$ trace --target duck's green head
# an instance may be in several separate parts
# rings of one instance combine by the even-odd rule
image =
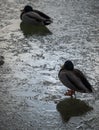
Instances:
[[[28,12],[33,11],[33,9],[30,5],[26,5],[23,10],[24,12]]]
[[[73,70],[74,68],[74,67],[73,63],[69,60],[68,60],[64,63],[63,67],[64,69],[69,70]]]

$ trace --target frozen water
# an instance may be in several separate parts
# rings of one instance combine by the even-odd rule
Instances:
[[[99,39],[99,29],[98,25],[99,21],[99,0],[76,0],[72,1],[64,0],[59,1],[51,0],[35,0],[1,0],[0,5],[0,55],[4,56],[4,60],[5,62],[3,66],[0,66],[0,130],[52,130],[52,129],[59,130],[82,130],[99,130],[99,112],[98,108],[99,104]],[[71,117],[69,121],[64,123],[59,113],[56,108],[57,104],[54,103],[65,98],[64,94],[67,88],[61,84],[58,78],[58,73],[63,63],[68,59],[72,60],[75,65],[75,68],[77,68],[84,72],[90,82],[95,90],[95,94],[86,94],[76,93],[77,97],[87,103],[88,105],[93,107],[93,110],[90,112],[80,116]],[[46,13],[53,18],[53,23],[45,28],[40,28],[40,32],[35,29],[35,31],[29,33],[24,30],[24,25],[21,24],[20,17],[20,11],[26,4],[30,4],[36,9],[38,9]]]

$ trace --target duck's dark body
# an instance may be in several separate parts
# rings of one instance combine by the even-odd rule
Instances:
[[[42,12],[37,10],[33,10],[31,6],[25,6],[25,8],[23,9],[21,14],[20,17],[23,22],[35,25],[48,25],[52,23],[52,19],[47,15]]]
[[[88,81],[84,75],[80,70],[76,69],[74,69],[74,67],[71,69],[66,68],[65,66],[65,64],[61,70],[60,70],[58,75],[60,80],[64,85],[72,90],[77,91],[84,93],[91,93],[92,91],[92,87],[90,83]]]

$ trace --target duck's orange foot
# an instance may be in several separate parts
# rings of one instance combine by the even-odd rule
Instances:
[[[75,91],[73,90],[69,90],[63,95],[67,96],[71,96],[71,98],[74,94],[75,96]]]

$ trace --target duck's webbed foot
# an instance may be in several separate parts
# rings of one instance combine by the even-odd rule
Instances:
[[[73,90],[69,90],[63,95],[67,96],[71,96],[71,98],[74,94],[75,96],[75,91]]]

